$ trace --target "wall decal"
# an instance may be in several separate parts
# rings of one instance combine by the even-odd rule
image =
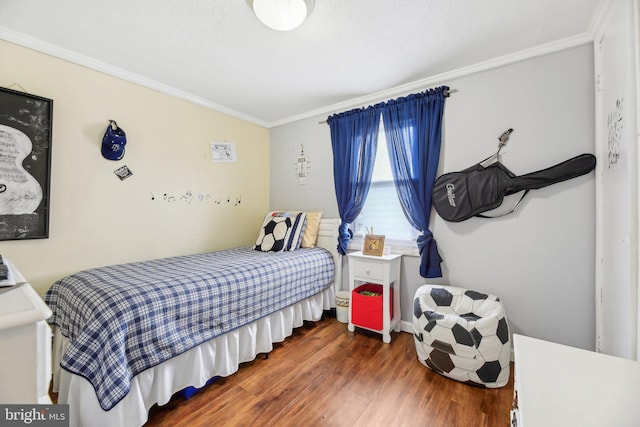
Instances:
[[[188,204],[192,204],[192,202],[197,202],[200,204],[209,202],[215,205],[225,205],[240,206],[242,202],[242,196],[233,197],[229,195],[222,197],[215,197],[210,194],[204,193],[195,193],[191,190],[187,190],[182,194],[176,195],[168,193],[163,193],[162,201],[170,203],[175,202],[180,202]],[[149,191],[151,201],[155,201],[156,199],[153,191]]]
[[[185,202],[190,204],[191,203],[193,199],[193,195],[191,191],[189,190],[187,190],[184,195],[181,196],[180,199]]]
[[[616,100],[615,109],[607,115],[608,141],[608,167],[610,167],[618,162],[620,155],[620,141],[622,136],[623,122],[622,106],[623,98],[621,98]]]

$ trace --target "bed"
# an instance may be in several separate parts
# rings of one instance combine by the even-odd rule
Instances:
[[[48,291],[44,299],[54,312],[49,321],[53,331],[53,391],[58,393],[58,403],[69,403],[70,425],[91,426],[140,426],[146,422],[149,410],[154,404],[165,405],[174,394],[186,388],[202,387],[213,377],[231,375],[239,369],[239,365],[273,349],[273,343],[281,342],[306,321],[319,321],[324,311],[335,307],[335,293],[340,287],[342,261],[336,249],[339,219],[319,219],[315,248],[286,246],[297,240],[299,246],[305,229],[294,225],[301,217],[292,217],[287,223],[286,239],[273,238],[280,226],[264,232],[269,216],[286,217],[272,212],[266,218],[255,246],[91,269],[60,279]]]

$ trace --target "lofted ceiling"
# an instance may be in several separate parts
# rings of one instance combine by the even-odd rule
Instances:
[[[271,30],[259,22],[245,0],[0,0],[0,38],[58,56],[208,106],[269,128],[311,114],[329,112],[336,107],[373,94],[399,88],[449,72],[561,41],[588,40],[600,0],[315,0],[315,8],[304,24],[289,33]]]

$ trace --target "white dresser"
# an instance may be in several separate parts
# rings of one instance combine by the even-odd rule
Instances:
[[[640,362],[624,359],[514,334],[514,363],[515,369],[514,406],[511,425],[520,427],[593,426],[640,427]]]
[[[16,285],[0,288],[0,404],[50,404],[49,387],[51,376],[51,329],[45,320],[52,315],[51,311],[41,298],[19,272],[5,260],[12,270]]]

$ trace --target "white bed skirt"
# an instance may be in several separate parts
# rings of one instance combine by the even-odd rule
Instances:
[[[333,285],[321,293],[311,297],[271,315],[211,340],[139,374],[131,380],[131,389],[127,396],[109,411],[105,411],[100,407],[93,386],[84,378],[70,373],[60,368],[59,362],[70,342],[54,327],[54,335],[52,356],[53,362],[53,390],[58,392],[58,403],[69,403],[70,426],[124,427],[129,426],[141,426],[147,421],[149,409],[156,403],[160,405],[167,404],[173,394],[189,386],[202,387],[213,376],[229,376],[237,371],[240,363],[251,361],[260,353],[269,353],[273,348],[272,343],[280,342],[292,334],[294,328],[302,326],[304,321],[319,321],[324,311],[335,306],[335,294]]]

